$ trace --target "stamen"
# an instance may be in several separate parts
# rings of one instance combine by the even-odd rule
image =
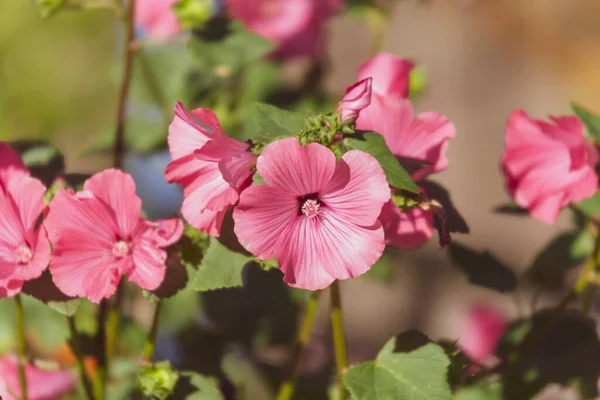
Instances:
[[[114,244],[112,248],[112,252],[114,256],[118,258],[122,258],[126,256],[130,253],[130,247],[126,242],[121,240]]]
[[[28,264],[33,258],[33,254],[31,250],[28,246],[19,246],[15,251],[16,262],[20,264]]]
[[[317,200],[313,199],[309,199],[304,202],[304,203],[301,208],[301,212],[308,218],[313,218],[319,215],[320,211],[320,202]]]

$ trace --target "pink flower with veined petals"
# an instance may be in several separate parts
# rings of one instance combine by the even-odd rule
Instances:
[[[249,185],[253,174],[252,170],[256,161],[256,156],[249,151],[250,144],[228,137],[222,130],[216,115],[209,109],[198,109],[188,112],[179,101],[175,107],[175,117],[169,128],[168,144],[173,161],[166,166],[165,177],[169,183],[179,183],[184,189],[184,199],[181,211],[185,219],[194,227],[218,238],[225,213],[238,201],[240,191]]]
[[[160,247],[167,247],[176,243],[181,237],[183,233],[184,227],[183,222],[178,218],[170,218],[172,219],[167,219],[152,221],[148,221],[148,223],[155,228],[158,235],[158,243]]]
[[[29,176],[29,172],[25,167],[19,155],[7,144],[0,144],[0,297],[14,296],[19,293],[24,282],[39,277],[47,267],[50,259],[50,247],[44,228],[35,226],[45,207],[43,199],[46,188],[40,181]]]
[[[516,204],[527,209],[533,217],[547,224],[554,223],[561,209],[570,203],[579,201],[592,196],[598,188],[598,177],[594,168],[599,158],[598,151],[593,143],[584,137],[582,123],[575,116],[550,117],[551,123],[530,118],[523,110],[515,110],[508,118],[505,140],[505,152],[502,159],[502,169],[506,179],[506,185]]]
[[[344,1],[340,0],[226,0],[227,7],[229,15],[232,19],[240,21],[251,31],[278,44],[279,48],[274,55],[281,58],[289,58],[303,56],[313,56],[319,49],[321,42],[324,21],[342,8]]]
[[[44,222],[53,247],[50,269],[54,283],[62,292],[70,296],[86,297],[95,304],[113,295],[122,276],[127,275],[129,280],[143,289],[154,290],[160,285],[164,277],[166,253],[160,248],[161,244],[156,227],[140,217],[141,201],[135,194],[135,184],[129,175],[114,169],[108,169],[93,176],[84,183],[83,190],[75,194],[66,190],[59,191],[50,204],[50,210]]]
[[[344,121],[357,118],[362,110],[368,107],[371,102],[372,86],[372,78],[367,78],[357,82],[346,89],[346,94],[336,108],[336,112],[341,112],[341,120]]]
[[[470,309],[461,331],[461,335],[458,341],[458,346],[470,359],[479,364],[484,364],[494,355],[499,342],[506,329],[506,319],[504,315],[498,311],[489,307],[477,306]]]
[[[446,154],[448,140],[454,137],[456,133],[453,124],[444,116],[435,112],[425,112],[414,116],[411,100],[400,98],[391,99],[373,94],[371,105],[362,111],[356,123],[357,129],[374,131],[380,133],[384,138],[392,153],[398,157],[401,163],[411,174],[412,179],[418,182],[432,174],[447,169],[448,161]],[[386,230],[386,243],[405,249],[419,247],[426,243],[433,233],[433,216],[430,211],[416,210],[411,210],[405,213],[391,202],[384,209],[385,213],[380,218],[388,220],[382,223]],[[378,77],[373,77],[375,87]]]
[[[318,290],[328,286],[336,279],[341,280],[358,276],[366,272],[380,257],[385,247],[383,230],[377,218],[383,205],[390,197],[390,191],[383,169],[373,157],[361,151],[353,150],[348,152],[338,161],[331,150],[317,143],[301,146],[296,138],[288,138],[270,143],[258,158],[257,170],[267,186],[254,185],[243,191],[238,205],[233,211],[234,229],[241,245],[261,260],[276,258],[284,275],[284,279],[290,286],[311,290]]]
[[[177,34],[180,30],[180,24],[174,11],[173,7],[178,0],[137,0],[136,3],[134,20],[135,26],[142,29],[147,36],[153,39],[164,39]]]
[[[408,97],[409,92],[410,74],[415,65],[412,61],[400,58],[390,53],[383,52],[374,56],[360,66],[357,71],[357,78],[362,80],[372,76],[373,80],[373,91],[374,95],[396,99]]]
[[[68,371],[58,370],[43,370],[29,364],[25,365],[25,374],[27,385],[28,400],[59,400],[64,396],[74,391],[76,384],[76,380],[72,373]],[[16,356],[5,356],[0,359],[0,397],[4,400],[17,400],[21,399],[21,391],[17,360]]]

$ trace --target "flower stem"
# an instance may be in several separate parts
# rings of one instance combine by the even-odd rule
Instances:
[[[106,342],[106,322],[108,310],[108,303],[105,298],[100,304],[97,317],[98,325],[98,332],[96,333],[97,363],[97,368],[94,380],[94,392],[96,400],[104,400],[107,371],[107,366],[106,353],[107,349]]]
[[[25,372],[26,347],[25,342],[24,320],[23,313],[23,308],[20,293],[14,296],[16,316],[16,330],[18,345],[18,370],[21,392],[21,400],[28,400],[27,389],[27,384]]]
[[[81,382],[83,386],[86,396],[87,400],[94,400],[93,392],[86,373],[78,334],[75,325],[75,321],[73,316],[68,316],[68,323],[71,336],[71,347],[76,359],[77,366],[80,377]]]
[[[133,57],[135,50],[132,44],[134,40],[134,24],[135,0],[129,0],[125,15],[124,23],[126,31],[124,46],[124,68],[120,88],[117,107],[116,130],[116,136],[114,150],[114,165],[116,169],[121,167],[123,155],[125,151],[125,130],[126,106],[129,90],[132,72],[133,61]]]
[[[155,348],[157,332],[159,323],[160,315],[162,308],[162,300],[159,300],[156,305],[151,327],[149,331],[144,345],[144,349],[143,354],[142,363],[150,362],[153,356]]]
[[[331,315],[332,330],[335,353],[337,372],[337,378],[340,391],[339,392],[339,400],[343,400],[347,397],[343,383],[343,375],[348,364],[346,346],[343,327],[342,311],[342,307],[339,284],[339,281],[335,280],[330,287],[331,303],[332,304]]]
[[[296,340],[294,351],[293,360],[289,376],[281,385],[277,396],[277,400],[290,400],[293,394],[295,382],[300,369],[301,362],[303,353],[308,343],[314,322],[321,291],[313,291],[311,295],[305,311],[304,319]]]
[[[584,298],[582,306],[582,314],[587,315],[591,312],[593,305],[595,296],[597,291],[595,279],[598,273],[600,253],[600,232],[597,232],[593,250],[576,284],[574,289],[577,294],[581,293],[587,288],[587,292],[584,294]],[[592,285],[588,284],[592,281]]]

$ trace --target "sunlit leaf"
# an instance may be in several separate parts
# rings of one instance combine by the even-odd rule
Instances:
[[[212,239],[201,264],[199,268],[192,286],[193,290],[204,291],[243,286],[242,277],[242,270],[247,263],[253,259],[250,256],[240,253],[232,251],[215,239]]]

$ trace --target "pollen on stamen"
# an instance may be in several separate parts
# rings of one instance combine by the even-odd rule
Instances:
[[[118,242],[114,244],[112,248],[112,252],[115,257],[120,258],[127,256],[130,252],[130,246],[124,241],[118,241]]]
[[[318,200],[311,199],[307,199],[303,204],[301,208],[301,212],[308,218],[313,218],[319,215],[320,211],[320,204]]]
[[[20,264],[26,264],[30,262],[33,258],[33,254],[30,248],[26,246],[20,246],[15,250],[15,254],[16,262]]]

